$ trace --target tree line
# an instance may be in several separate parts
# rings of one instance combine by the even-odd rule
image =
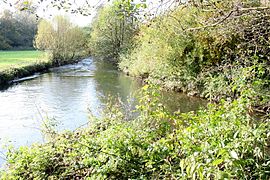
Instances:
[[[0,16],[0,50],[22,49],[26,49],[33,48],[33,42],[37,29],[37,22],[35,16],[27,12],[21,12],[19,11],[15,13],[8,10],[4,10]]]
[[[87,43],[87,34],[88,28],[82,28],[75,25],[70,21],[68,17],[64,16],[57,16],[50,20],[44,19],[37,19],[35,15],[27,11],[18,11],[15,13],[5,9],[0,17],[0,50],[15,50],[36,49],[49,52],[50,58],[54,64],[60,65],[67,61],[83,56],[88,52],[86,47]]]

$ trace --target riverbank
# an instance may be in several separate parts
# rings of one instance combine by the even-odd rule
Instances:
[[[48,142],[44,144],[35,144],[30,147],[22,147],[18,150],[10,149],[7,157],[8,169],[1,172],[2,179],[34,178],[32,179],[78,179],[82,178],[99,179],[196,179],[237,179],[245,177],[247,179],[269,179],[269,162],[270,156],[267,150],[269,143],[268,138],[270,126],[269,121],[262,121],[259,125],[247,112],[248,103],[244,99],[240,99],[231,103],[223,102],[219,105],[210,105],[207,109],[194,113],[171,114],[159,103],[157,91],[153,90],[151,86],[146,86],[141,90],[140,102],[135,111],[131,112],[139,115],[132,119],[126,120],[125,108],[118,105],[108,105],[104,112],[104,117],[98,119],[91,116],[88,127],[58,134],[51,129],[47,135]]]
[[[147,78],[150,83],[157,84],[194,95],[198,94],[212,101],[216,101],[220,103],[209,103],[207,108],[196,112],[192,111],[186,113],[178,112],[170,112],[160,101],[160,95],[155,85],[145,85],[139,92],[137,97],[138,103],[134,109],[120,101],[105,104],[103,111],[104,116],[96,118],[89,112],[89,122],[87,127],[59,133],[54,129],[54,122],[49,122],[45,125],[47,142],[43,144],[35,144],[29,147],[24,146],[17,149],[9,148],[7,156],[7,167],[0,174],[3,179],[135,179],[270,179],[270,141],[270,121],[269,116],[253,117],[252,107],[257,106],[268,107],[270,100],[269,88],[270,83],[269,44],[270,10],[259,2],[231,0],[210,2],[206,1],[193,1],[180,5],[173,10],[149,19],[146,23],[137,25],[130,16],[119,18],[119,6],[126,7],[118,3],[113,3],[100,9],[91,30],[91,46],[93,54],[103,57],[120,57],[119,68],[133,76]],[[52,87],[49,92],[60,99],[62,105],[64,99],[68,99],[69,104],[74,104],[74,98],[60,86],[60,91]],[[107,83],[97,83],[92,89],[107,89],[111,84],[116,85],[109,76]],[[76,91],[81,90],[77,85],[78,79],[76,76],[71,90]],[[104,75],[97,72],[93,77],[103,82]],[[74,111],[82,102],[87,102],[86,98],[82,98],[81,102],[70,109]],[[72,120],[76,123],[81,117],[75,115]],[[67,98],[59,98],[60,94],[65,94]],[[70,80],[62,75],[59,79]],[[68,77],[77,75],[69,72]],[[104,95],[104,99],[109,100],[109,96]],[[132,4],[126,3],[129,10]],[[128,30],[136,30],[137,26],[139,31],[133,32]],[[84,94],[90,95],[88,89]],[[83,83],[83,87],[90,84]],[[173,97],[174,103],[178,101]],[[61,83],[56,83],[57,88]]]
[[[13,80],[21,78],[28,76],[34,75],[36,73],[41,73],[46,71],[50,68],[53,67],[51,63],[49,62],[41,62],[43,63],[38,63],[30,65],[23,67],[16,68],[12,68],[2,71],[0,71],[0,85],[4,85],[11,84]]]
[[[67,61],[63,61],[59,64],[53,64],[49,57],[49,55],[43,52],[37,51],[1,51],[0,54],[0,85],[4,85],[11,84],[16,81],[16,79],[24,78],[25,77],[34,75],[36,73],[42,73],[47,72],[49,68],[56,67],[61,65],[70,64],[77,62],[78,62],[78,59],[74,60]]]
[[[19,51],[0,51],[0,85],[5,85],[10,83],[14,80],[20,78],[21,78],[32,75],[38,72],[42,72],[48,69],[51,65],[48,55],[44,52],[32,50],[23,50]]]
[[[222,99],[231,101],[240,97],[245,97],[252,101],[252,106],[262,112],[270,113],[269,74],[270,70],[269,61],[269,38],[268,31],[270,23],[270,19],[265,17],[270,13],[269,7],[264,7],[259,3],[254,3],[241,1],[241,6],[245,7],[240,12],[236,11],[239,1],[221,1],[218,4],[220,10],[229,14],[229,18],[224,18],[224,14],[220,14],[218,9],[210,3],[206,6],[193,4],[180,6],[172,11],[163,16],[155,18],[147,24],[141,27],[133,42],[134,46],[128,51],[120,55],[119,65],[120,69],[132,76],[141,77],[150,83],[157,84],[167,89],[186,93],[191,96],[199,96],[207,99],[213,102],[220,102]],[[224,19],[223,21],[213,26],[208,24],[216,24],[215,19]],[[200,23],[203,22],[208,25],[204,26]],[[175,28],[181,26],[181,28]]]
[[[171,92],[182,93],[188,96],[189,97],[198,98],[202,100],[206,101],[210,103],[214,103],[218,104],[222,100],[226,100],[230,102],[240,97],[235,97],[237,96],[227,94],[224,98],[224,96],[218,96],[218,98],[208,97],[204,90],[202,86],[199,90],[191,84],[195,82],[190,82],[190,85],[188,85],[184,87],[180,85],[182,83],[175,79],[173,80],[169,78],[159,78],[149,77],[149,74],[145,73],[147,74],[139,75],[135,76],[131,74],[126,70],[122,69],[118,70],[121,71],[126,75],[136,79],[145,85],[149,84],[153,84],[158,86],[164,90],[164,91]],[[270,106],[269,101],[265,100],[262,102],[257,101],[250,104],[249,110],[252,116],[253,115],[266,115],[270,113]],[[247,89],[245,93],[250,93],[257,94],[251,90],[252,89]],[[261,93],[258,95],[262,95]],[[213,91],[215,90],[214,88]],[[216,94],[219,95],[221,94]]]

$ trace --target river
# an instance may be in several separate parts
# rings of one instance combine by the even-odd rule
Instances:
[[[88,122],[89,111],[96,116],[100,116],[103,108],[108,99],[109,95],[113,97],[120,97],[124,103],[127,103],[127,98],[141,87],[141,83],[132,78],[127,76],[120,72],[111,64],[94,60],[89,57],[76,64],[63,66],[56,68],[52,68],[49,73],[42,74],[36,78],[13,85],[9,87],[3,87],[0,91],[0,144],[12,144],[16,147],[24,145],[30,145],[35,142],[43,142],[43,137],[40,130],[42,122],[48,119],[53,119],[58,123],[57,130],[73,130]],[[171,111],[180,110],[183,112],[187,112],[192,110],[196,110],[205,105],[205,101],[198,98],[192,98],[180,93],[168,92],[162,92],[163,102]],[[4,162],[1,153],[5,151],[0,146],[0,166]]]

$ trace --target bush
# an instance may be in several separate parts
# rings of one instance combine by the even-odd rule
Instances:
[[[157,83],[168,89],[180,90],[188,93],[191,95],[196,95],[200,94],[208,99],[217,101],[224,98],[237,98],[244,90],[250,88],[256,91],[258,97],[253,106],[268,106],[267,104],[263,104],[259,99],[267,99],[269,93],[263,94],[270,90],[267,85],[270,79],[267,73],[269,70],[269,27],[270,23],[269,14],[269,8],[261,8],[259,1],[248,1],[215,1],[212,3],[193,1],[195,4],[190,3],[184,6],[180,6],[174,10],[154,18],[152,21],[142,26],[139,33],[135,38],[135,48],[130,50],[128,53],[121,55],[119,65],[120,69],[133,76],[140,76],[143,78],[147,78],[153,83]],[[252,69],[253,75],[251,78],[249,73],[243,73],[248,69]],[[241,88],[234,88],[241,85]],[[260,86],[256,83],[261,82]]]
[[[268,152],[270,130],[270,122],[266,120],[259,122],[248,114],[248,101],[241,99],[235,100],[232,104],[224,101],[219,105],[210,105],[206,110],[202,110],[197,113],[169,114],[163,106],[158,102],[157,93],[147,86],[142,91],[140,103],[137,107],[138,116],[131,121],[126,121],[121,109],[111,105],[103,119],[92,119],[90,127],[72,132],[61,133],[55,138],[45,144],[36,144],[29,147],[22,147],[17,150],[10,150],[8,155],[7,168],[2,174],[2,179],[57,179],[61,178],[66,179],[84,178],[97,179],[214,179],[268,179],[270,175],[269,165],[270,161],[270,156]]]

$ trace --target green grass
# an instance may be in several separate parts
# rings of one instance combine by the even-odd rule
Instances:
[[[0,71],[5,70],[11,68],[15,68],[22,67],[37,63],[37,62],[41,62],[48,61],[48,58],[46,53],[44,52],[32,50],[33,51],[0,51]]]

